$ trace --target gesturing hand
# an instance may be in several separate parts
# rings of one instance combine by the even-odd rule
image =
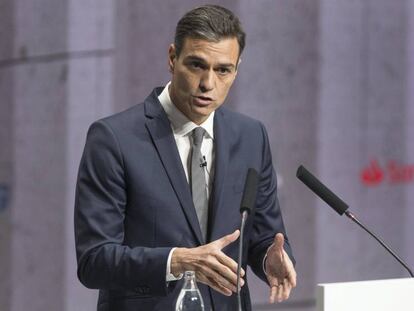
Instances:
[[[296,287],[296,272],[292,262],[283,247],[284,243],[284,238],[283,234],[279,233],[275,235],[273,244],[270,247],[268,251],[265,266],[267,278],[270,285],[270,295],[269,299],[270,303],[274,303],[276,299],[279,302],[288,299],[292,288]]]
[[[239,229],[232,233],[210,243],[199,247],[191,248],[178,248],[174,250],[171,260],[171,271],[175,276],[186,271],[195,271],[197,280],[211,287],[217,291],[229,297],[233,292],[237,293],[237,263],[231,258],[226,255],[222,252],[223,248],[237,240],[240,234]],[[245,273],[243,269],[241,271],[241,278]],[[245,285],[243,279],[241,279],[241,285]]]

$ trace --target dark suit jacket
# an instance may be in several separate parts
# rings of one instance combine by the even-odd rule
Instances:
[[[191,195],[170,125],[169,121],[157,98],[163,88],[157,88],[144,102],[116,115],[97,121],[90,127],[79,171],[76,193],[75,214],[75,232],[79,279],[86,287],[99,289],[98,311],[174,310],[175,301],[181,288],[182,281],[166,283],[166,265],[168,255],[172,247],[195,247],[202,244],[202,237]],[[214,126],[215,138],[215,173],[213,190],[210,199],[208,243],[232,232],[240,226],[239,208],[245,179],[248,168],[255,168],[260,176],[258,192],[254,215],[247,221],[244,242],[243,268],[248,264],[259,277],[266,281],[261,262],[276,232],[285,232],[276,194],[277,186],[267,135],[262,123],[220,107],[215,114]],[[236,310],[236,295],[227,297],[199,283],[207,310]],[[244,310],[251,310],[248,288],[245,284],[242,291]],[[238,241],[223,250],[237,262]],[[288,241],[285,248],[293,260]]]

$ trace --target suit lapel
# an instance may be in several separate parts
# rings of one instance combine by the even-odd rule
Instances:
[[[227,174],[229,159],[229,155],[230,143],[228,129],[225,128],[225,117],[222,110],[217,110],[215,114],[214,126],[215,146],[215,163],[214,186],[212,201],[210,199],[210,207],[211,211],[210,216],[209,227],[213,230],[210,235],[211,240],[218,238],[223,234],[222,230],[218,226],[220,218],[225,214],[219,209],[223,208],[221,203],[225,181]]]
[[[148,97],[144,103],[145,107],[145,112],[148,119],[146,126],[156,148],[173,188],[180,202],[189,223],[200,245],[203,240],[201,231],[195,209],[193,203],[189,186],[183,169],[182,164],[170,125],[170,123],[167,116],[158,100],[156,90]]]

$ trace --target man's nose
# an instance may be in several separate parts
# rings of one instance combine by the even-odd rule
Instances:
[[[206,70],[203,74],[200,80],[200,90],[203,92],[207,92],[213,89],[215,84],[215,74],[214,70]]]

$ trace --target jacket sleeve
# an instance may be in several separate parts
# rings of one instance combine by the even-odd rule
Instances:
[[[285,240],[285,250],[295,265],[295,262],[286,232],[277,196],[277,180],[275,171],[272,162],[272,157],[267,132],[262,124],[261,129],[263,142],[262,157],[262,166],[259,173],[259,181],[253,223],[251,231],[251,236],[249,244],[248,258],[248,262],[255,274],[264,281],[267,282],[266,276],[263,270],[263,260],[269,246],[273,243],[274,237],[277,233],[283,233]]]
[[[130,247],[124,244],[124,219],[127,213],[127,186],[125,182],[125,173],[122,152],[115,134],[109,125],[104,121],[98,121],[92,125],[88,132],[87,139],[79,170],[76,191],[74,219],[75,229],[75,237],[79,279],[88,288],[115,290],[130,290],[150,296],[157,296],[166,295],[168,290],[166,282],[166,263],[171,248]]]

